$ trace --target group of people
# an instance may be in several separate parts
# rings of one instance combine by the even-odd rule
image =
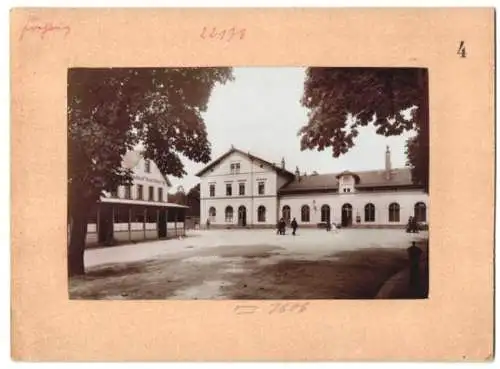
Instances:
[[[286,231],[286,225],[287,223],[284,218],[281,218],[278,223],[277,226],[277,234],[281,235],[285,235]],[[298,223],[296,220],[296,218],[293,218],[292,222],[290,223],[292,230],[292,235],[296,236],[296,231],[298,227]]]
[[[416,218],[412,216],[410,216],[406,227],[406,232],[409,233],[418,233],[419,231],[419,225]]]

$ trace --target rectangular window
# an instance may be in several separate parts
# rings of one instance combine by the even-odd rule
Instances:
[[[215,195],[215,184],[210,184],[209,187],[209,195],[210,197],[214,197]]]
[[[118,189],[115,189],[111,191],[111,197],[116,198],[118,198]]]
[[[239,195],[241,196],[245,195],[245,184],[243,183],[239,183]]]
[[[125,198],[127,199],[131,199],[131,187],[130,185],[126,185],[124,188],[125,188]]]
[[[137,199],[139,200],[143,200],[143,185],[137,185]]]
[[[145,171],[146,173],[150,173],[151,171],[151,165],[150,160],[146,159],[145,162]]]
[[[227,183],[226,186],[226,196],[232,196],[232,185],[231,183]]]
[[[158,200],[159,202],[163,202],[163,188],[158,188]]]
[[[260,195],[264,195],[265,191],[265,183],[263,182],[259,182],[258,185],[258,194]]]
[[[148,196],[148,200],[150,201],[154,201],[154,188],[153,186],[149,186],[148,193],[149,191]]]
[[[240,172],[240,163],[231,163],[230,166],[230,170],[231,174],[239,174]]]

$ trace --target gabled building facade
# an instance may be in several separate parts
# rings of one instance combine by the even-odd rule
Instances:
[[[200,190],[200,206],[201,222],[209,221],[215,226],[231,227],[236,226],[245,227],[250,226],[275,227],[279,209],[278,190],[294,179],[294,174],[277,165],[233,147],[226,153],[210,164],[197,174],[201,179]]]
[[[233,147],[228,151],[197,174],[201,179],[200,187],[201,222],[209,221],[214,227],[230,228],[235,227],[274,227],[279,219],[283,217],[289,223],[294,217],[301,227],[316,227],[321,224],[332,223],[346,227],[404,227],[410,216],[415,216],[421,223],[427,223],[428,196],[421,187],[412,182],[410,168],[392,168],[389,147],[385,154],[385,168],[380,170],[354,172],[346,171],[340,173],[303,175],[298,172],[292,173],[285,168],[284,159],[280,166]]]
[[[87,227],[87,237],[86,241],[88,245],[109,245],[119,242],[128,242],[173,237],[185,234],[185,224],[186,206],[168,203],[168,194],[171,184],[167,177],[163,175],[154,162],[146,159],[137,151],[129,151],[123,156],[122,167],[132,171],[132,184],[128,186],[120,186],[113,192],[103,194],[92,210]]]

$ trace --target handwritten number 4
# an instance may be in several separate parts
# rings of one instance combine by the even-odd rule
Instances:
[[[459,47],[457,51],[457,54],[461,56],[459,57],[465,58],[466,56],[466,52],[465,43],[464,41],[460,41],[460,43]]]

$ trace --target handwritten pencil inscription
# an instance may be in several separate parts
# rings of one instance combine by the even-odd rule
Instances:
[[[228,29],[220,29],[216,27],[208,27],[204,26],[199,36],[203,39],[210,39],[231,42],[229,41],[236,40],[244,40],[246,33],[246,29],[242,28],[238,29],[237,27],[232,27]]]
[[[259,308],[258,306],[248,305],[237,305],[234,309],[234,310],[237,315],[252,314],[253,314],[259,310]]]
[[[273,303],[268,306],[264,305],[261,309],[258,305],[244,305],[240,304],[235,306],[234,311],[237,315],[241,315],[254,314],[262,311],[268,314],[278,314],[293,313],[298,314],[302,313],[306,311],[310,303],[308,302],[301,303]]]
[[[69,25],[61,23],[57,23],[50,21],[46,21],[42,20],[37,17],[29,17],[21,32],[19,39],[22,40],[29,34],[33,34],[43,40],[47,34],[57,34],[55,33],[63,34],[65,38],[69,33],[70,33],[71,29]]]

